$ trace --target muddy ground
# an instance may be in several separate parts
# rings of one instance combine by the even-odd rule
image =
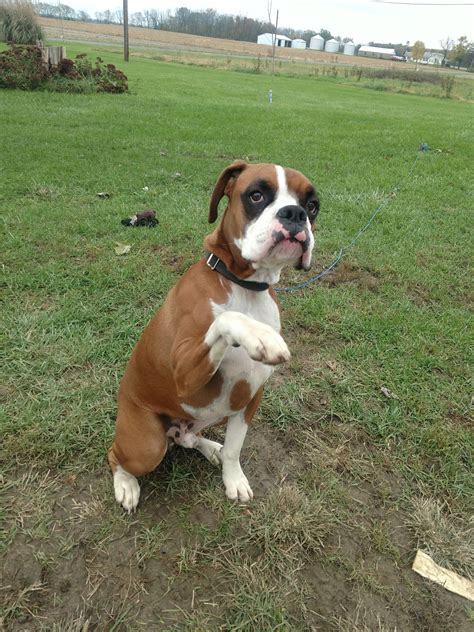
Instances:
[[[158,470],[144,481],[138,513],[128,516],[114,503],[111,476],[105,466],[93,472],[69,472],[53,473],[35,469],[15,473],[16,482],[6,481],[8,510],[6,526],[12,541],[4,559],[2,578],[6,630],[223,629],[265,630],[257,621],[254,627],[250,620],[242,628],[231,625],[238,573],[228,568],[234,564],[265,566],[266,550],[252,536],[252,514],[272,498],[291,495],[306,478],[311,464],[306,461],[301,441],[313,442],[321,466],[336,473],[338,484],[344,482],[347,523],[341,522],[338,493],[333,490],[336,520],[331,519],[331,505],[324,503],[317,545],[307,552],[299,550],[296,568],[291,560],[288,569],[297,576],[283,602],[289,626],[278,627],[278,618],[268,629],[455,631],[469,630],[464,600],[415,575],[410,568],[416,545],[402,509],[402,486],[386,462],[370,463],[367,454],[375,451],[363,433],[343,426],[338,419],[324,420],[324,430],[315,423],[305,438],[274,430],[260,420],[250,429],[243,460],[257,500],[251,506],[231,506],[222,493],[219,472],[199,455],[174,447]],[[273,590],[283,570],[277,568],[269,585],[260,587],[263,596]],[[374,525],[384,525],[377,544],[373,531]],[[321,486],[331,482],[322,475]],[[351,468],[358,462],[357,475]],[[271,522],[276,515],[266,515]]]

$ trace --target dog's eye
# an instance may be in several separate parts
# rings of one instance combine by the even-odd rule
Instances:
[[[252,202],[257,203],[261,202],[263,200],[263,196],[261,192],[257,191],[255,191],[250,194],[250,198]]]
[[[316,204],[314,201],[310,201],[309,203],[308,201],[307,207],[308,213],[312,214],[313,216],[316,212]]]

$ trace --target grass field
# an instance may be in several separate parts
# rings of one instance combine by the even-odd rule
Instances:
[[[471,629],[474,613],[468,602],[415,575],[410,569],[417,547],[427,551],[438,562],[472,579],[474,573],[472,537],[472,434],[469,349],[472,344],[470,238],[472,199],[472,105],[460,101],[381,92],[335,82],[327,77],[275,77],[273,106],[267,103],[268,77],[133,58],[126,70],[130,79],[131,95],[77,95],[4,91],[2,193],[5,352],[1,393],[5,505],[2,593],[4,623],[7,630],[222,630],[461,631]],[[233,506],[224,497],[219,471],[193,452],[175,449],[144,483],[138,513],[129,517],[116,505],[105,457],[113,432],[117,386],[129,354],[142,329],[181,274],[202,255],[209,196],[219,171],[235,158],[275,162],[303,170],[318,186],[322,201],[315,255],[315,271],[329,263],[397,184],[402,187],[336,272],[302,292],[281,295],[283,329],[293,360],[274,374],[243,450],[243,465],[257,497],[249,507]],[[144,208],[155,208],[161,224],[155,230],[123,228],[120,219]],[[119,55],[100,46],[100,56],[122,67]],[[430,144],[408,178],[420,141]],[[293,284],[308,277],[291,270],[281,284]],[[131,245],[130,254],[120,257],[113,252],[117,242]],[[98,49],[68,44],[69,55]]]

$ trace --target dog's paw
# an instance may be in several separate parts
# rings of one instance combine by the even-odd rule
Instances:
[[[216,466],[220,465],[222,462],[221,452],[222,446],[220,443],[205,439],[201,437],[199,443],[196,447],[205,457],[209,461]]]
[[[140,488],[137,479],[128,473],[119,466],[118,465],[114,475],[114,483],[115,497],[117,501],[129,514],[135,511],[139,501],[140,493]]]
[[[238,501],[244,503],[250,502],[253,498],[253,492],[248,481],[239,464],[238,468],[233,468],[229,471],[224,471],[223,476],[223,480],[227,497],[231,500]]]
[[[254,360],[270,365],[276,365],[290,361],[290,352],[285,342],[281,336],[270,327],[264,326],[260,326],[247,336],[246,335],[245,346],[250,357]]]

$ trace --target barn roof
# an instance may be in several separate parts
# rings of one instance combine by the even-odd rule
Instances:
[[[288,37],[284,35],[277,34],[276,37],[276,39],[291,41],[291,38]],[[263,35],[272,37],[275,35],[272,33],[264,33],[257,36],[259,37],[263,36]]]
[[[395,54],[395,50],[390,48],[386,48],[369,46],[361,46],[359,50],[359,52],[371,52],[381,54],[386,54],[394,56]]]

